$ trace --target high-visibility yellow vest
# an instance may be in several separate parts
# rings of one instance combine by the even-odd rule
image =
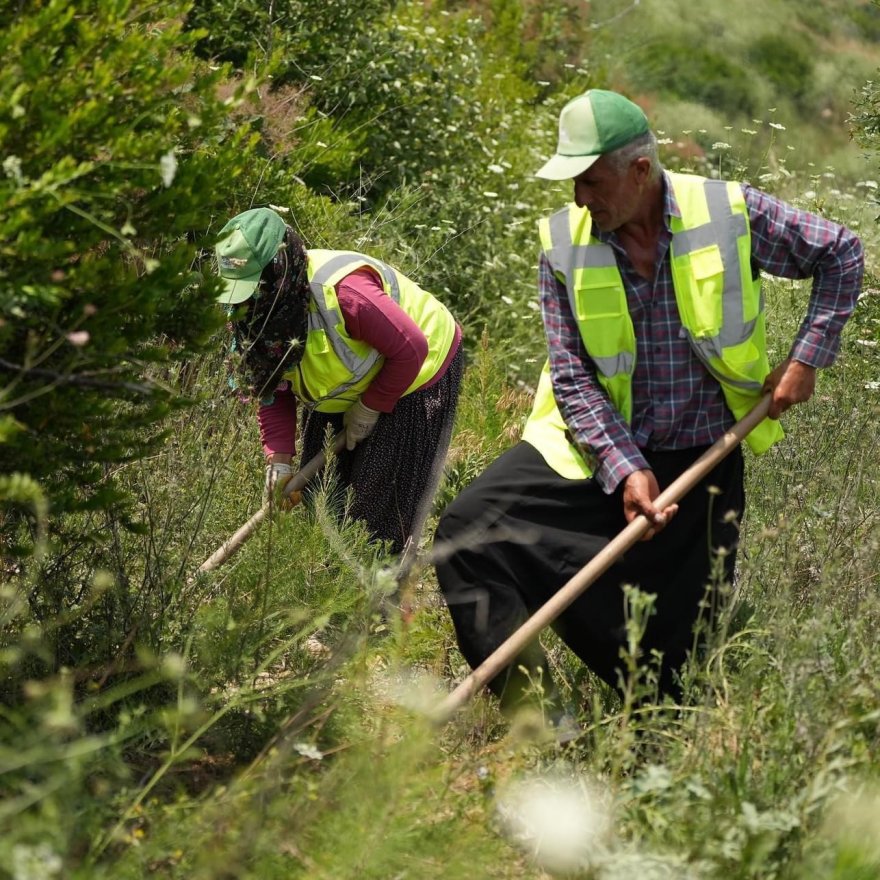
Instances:
[[[446,359],[455,335],[456,323],[446,307],[414,282],[386,263],[356,252],[310,249],[308,253],[307,269],[310,291],[308,326],[304,356],[298,365],[284,375],[295,393],[306,406],[324,412],[342,412],[348,409],[368,387],[384,362],[382,355],[367,343],[352,338],[347,332],[334,287],[342,278],[363,267],[373,268],[381,277],[383,290],[397,303],[420,328],[428,341],[429,352],[416,378],[403,395],[409,394],[433,378]]]
[[[766,349],[764,303],[759,280],[752,277],[748,210],[739,184],[668,172],[682,218],[670,217],[672,235],[670,258],[676,301],[683,328],[694,353],[721,385],[727,405],[737,420],[743,417],[760,398],[763,382],[770,370]],[[636,359],[635,335],[622,280],[612,248],[592,236],[590,212],[573,203],[538,223],[543,250],[556,276],[565,282],[571,308],[599,381],[615,407],[629,423],[632,419],[632,380]],[[588,453],[575,445],[554,399],[548,360],[544,367],[531,413],[522,438],[537,448],[552,468],[563,477],[580,480],[592,476]],[[760,455],[784,435],[778,421],[766,419],[745,438],[752,451]]]

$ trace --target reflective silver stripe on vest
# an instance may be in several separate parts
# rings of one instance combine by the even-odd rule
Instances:
[[[741,286],[741,277],[737,239],[747,234],[746,218],[742,213],[733,211],[725,181],[705,180],[704,188],[710,219],[706,224],[676,233],[672,240],[673,256],[681,256],[714,245],[718,246],[722,262],[724,283],[722,305],[722,325],[719,334],[714,338],[695,339],[691,336],[692,344],[701,350],[701,354],[722,358],[723,348],[737,345],[749,339],[754,331],[756,320],[745,322],[743,311],[744,292]]]
[[[575,245],[571,239],[569,216],[570,209],[566,208],[553,214],[549,221],[552,250],[547,255],[553,269],[564,275],[566,282],[566,289],[573,316],[577,317],[578,311],[574,295],[574,274],[577,269],[593,269],[617,268],[616,258],[613,250],[609,245],[601,243],[582,245]],[[633,372],[635,359],[631,352],[621,352],[615,356],[597,357],[590,352],[590,356],[600,373],[607,378],[612,378],[622,372],[629,375]]]
[[[696,339],[685,329],[687,338],[695,354],[707,370],[720,384],[734,387],[752,393],[760,393],[763,386],[761,382],[749,380],[738,381],[726,374],[722,374],[713,367],[711,359],[714,355],[714,342],[701,339]]]
[[[400,304],[400,291],[396,275],[389,265],[362,254],[342,253],[329,260],[317,270],[310,283],[324,285],[342,268],[351,263],[366,264],[375,269],[382,277],[390,289],[390,294],[395,303]],[[324,300],[322,291],[321,301],[323,304]]]
[[[396,275],[387,264],[364,255],[348,253],[342,253],[330,259],[316,271],[310,282],[311,295],[317,310],[308,314],[308,331],[321,330],[326,334],[334,353],[352,375],[350,379],[335,388],[316,403],[339,396],[366,376],[382,355],[373,348],[363,357],[358,356],[346,343],[337,329],[338,325],[343,323],[343,317],[338,309],[330,309],[327,305],[323,288],[336,273],[347,265],[369,265],[382,276],[390,290],[390,295],[396,304],[400,302],[400,290]]]
[[[608,268],[617,267],[616,258],[612,248],[608,245],[600,243],[575,245],[571,238],[569,219],[569,209],[567,208],[552,215],[549,222],[552,248],[547,256],[552,268],[565,276],[567,282],[572,278],[574,270],[592,268]]]
[[[615,356],[601,357],[597,357],[591,354],[590,356],[603,376],[610,379],[620,373],[633,374],[635,359],[632,353],[628,352],[622,352]]]

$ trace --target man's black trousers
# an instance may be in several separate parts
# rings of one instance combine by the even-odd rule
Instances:
[[[555,473],[532,445],[522,442],[506,452],[462,492],[441,517],[435,539],[438,580],[453,619],[460,649],[471,667],[477,666],[625,527],[621,487],[607,496],[594,480],[568,480]],[[558,619],[553,627],[575,654],[612,687],[620,688],[620,650],[626,643],[623,583],[656,595],[656,605],[640,647],[646,661],[654,650],[661,652],[660,691],[678,697],[677,673],[694,643],[694,626],[701,614],[716,606],[718,581],[732,582],[740,519],[744,508],[743,461],[738,447],[680,502],[679,512],[667,527],[650,541],[638,543],[579,597]],[[543,652],[536,642],[489,685],[507,706],[517,703],[529,679],[517,670],[522,665],[534,675],[539,667],[549,672]],[[706,450],[644,451],[662,491]]]

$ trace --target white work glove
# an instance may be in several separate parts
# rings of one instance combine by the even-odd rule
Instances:
[[[295,491],[285,495],[284,488],[293,476],[292,464],[285,462],[274,462],[266,465],[265,473],[264,498],[264,504],[271,500],[275,506],[283,510],[290,510],[301,502],[302,492]]]
[[[343,414],[343,423],[345,431],[346,450],[353,450],[357,444],[367,438],[372,432],[379,417],[380,412],[365,406],[359,399]]]

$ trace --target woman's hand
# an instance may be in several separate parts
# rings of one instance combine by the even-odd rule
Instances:
[[[371,434],[380,416],[380,412],[367,407],[358,399],[343,415],[343,423],[345,432],[346,448],[350,451]]]
[[[286,461],[271,460],[266,466],[264,492],[264,503],[272,502],[273,505],[283,510],[290,510],[301,502],[302,494],[299,490],[288,493],[284,493],[284,488],[294,475],[288,456]]]

